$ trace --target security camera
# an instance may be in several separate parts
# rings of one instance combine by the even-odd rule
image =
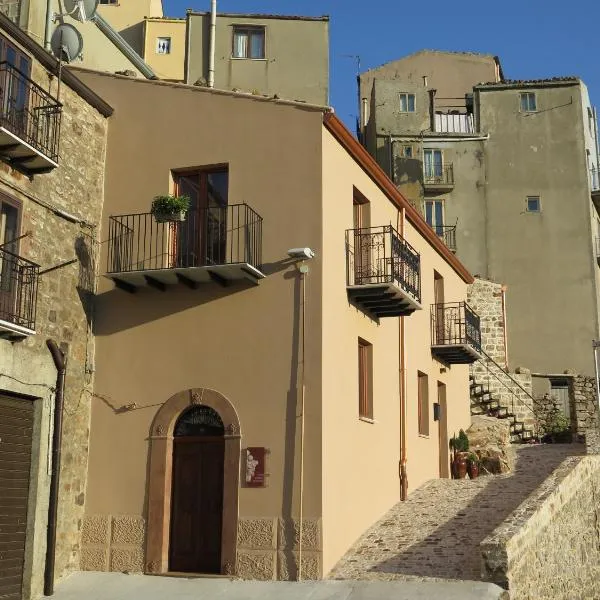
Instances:
[[[288,255],[292,258],[300,259],[303,260],[307,259],[311,259],[315,256],[315,252],[311,248],[306,247],[302,248],[293,248],[288,250]]]

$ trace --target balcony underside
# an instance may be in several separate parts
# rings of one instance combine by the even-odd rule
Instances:
[[[600,214],[600,189],[593,189],[591,193],[592,200],[598,214]]]
[[[454,183],[442,182],[438,182],[424,181],[423,185],[425,193],[438,193],[449,192],[454,189]]]
[[[246,280],[256,284],[266,276],[255,267],[247,263],[235,263],[237,264],[214,265],[195,267],[179,267],[160,269],[152,269],[123,272],[107,273],[106,276],[114,281],[116,286],[127,291],[134,292],[141,287],[153,287],[163,291],[178,284],[182,284],[194,289],[205,283],[215,283],[226,286],[236,281]]]
[[[35,331],[26,327],[19,325],[3,319],[0,319],[0,339],[6,339],[10,341],[16,341],[21,340],[35,334]]]
[[[39,174],[49,172],[58,167],[58,163],[34,148],[29,144],[10,131],[5,127],[0,125],[0,155],[10,164],[16,168],[29,174]]]
[[[482,355],[469,344],[467,343],[460,344],[434,345],[431,348],[432,354],[446,364],[471,364],[482,358]]]
[[[348,295],[352,303],[359,307],[360,309],[376,318],[406,316],[411,314],[416,310],[422,309],[422,306],[409,294],[395,284],[391,283],[378,283],[376,284],[369,284],[349,286],[347,288]]]

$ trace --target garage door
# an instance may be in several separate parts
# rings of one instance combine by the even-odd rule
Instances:
[[[22,588],[30,470],[33,421],[33,402],[0,395],[0,600],[20,600]]]

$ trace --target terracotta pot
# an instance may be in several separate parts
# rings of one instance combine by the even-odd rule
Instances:
[[[479,473],[479,464],[475,462],[469,461],[468,460],[467,471],[470,479],[474,479],[478,477]]]
[[[465,456],[460,453],[457,453],[453,461],[453,467],[454,477],[457,479],[462,479],[466,477],[467,473],[467,460]]]

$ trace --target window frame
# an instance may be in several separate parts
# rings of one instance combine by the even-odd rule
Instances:
[[[536,92],[519,92],[519,106],[520,112],[527,113],[532,113],[537,112],[537,96]],[[533,97],[533,108],[531,108],[531,102],[530,102]],[[526,98],[526,107],[524,107],[524,101]]]
[[[234,60],[266,60],[266,25],[254,25],[234,24],[232,27],[232,33],[231,40],[232,38],[231,58]],[[236,35],[241,32],[244,32],[248,35],[247,56],[235,56],[236,46]],[[251,56],[252,52],[252,35],[258,32],[262,32],[262,56],[256,57]]]
[[[373,403],[373,345],[359,336],[358,341],[358,419],[373,423],[374,416]]]
[[[414,149],[412,144],[402,144],[401,147],[400,157],[405,158],[411,159],[415,158],[414,153]],[[407,155],[407,150],[409,151]]]
[[[527,195],[525,201],[525,212],[533,214],[537,214],[541,213],[542,209],[541,204],[541,195]],[[534,198],[537,202],[537,210],[530,209],[530,200],[534,200]]]
[[[418,435],[422,437],[429,437],[430,432],[429,421],[430,421],[429,414],[429,393],[428,376],[425,372],[417,371],[418,381]]]
[[[158,55],[171,55],[172,37],[170,36],[157,36],[156,41],[155,50],[155,54]],[[159,50],[159,46],[161,42],[162,41],[168,41],[168,50],[165,52],[160,52]]]
[[[404,114],[416,113],[416,94],[413,92],[399,92],[399,111]],[[402,96],[406,97],[406,110],[402,110]],[[412,95],[413,101],[413,108],[411,111],[410,108],[409,99]]]
[[[432,198],[423,200],[423,216],[428,225],[435,231],[438,236],[443,236],[446,221],[445,216],[445,199],[439,198]],[[428,214],[428,205],[430,206],[431,224],[427,218]],[[436,222],[436,216],[441,216],[441,223]],[[436,208],[436,207],[440,206],[440,212],[439,214]]]

